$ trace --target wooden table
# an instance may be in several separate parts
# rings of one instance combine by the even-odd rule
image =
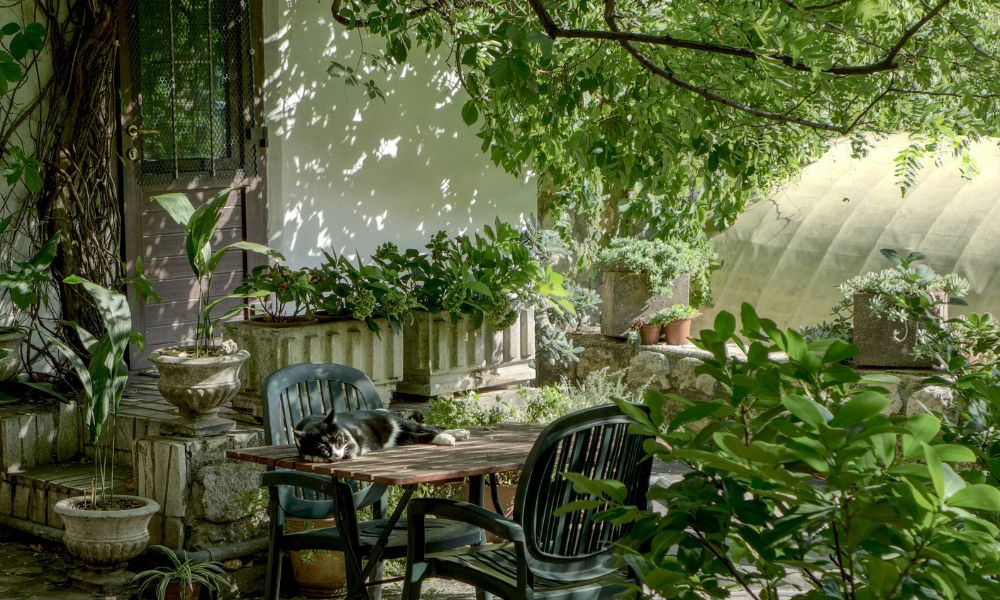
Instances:
[[[330,476],[334,479],[343,479],[404,487],[404,495],[388,519],[384,533],[369,555],[362,576],[362,581],[366,580],[381,556],[389,535],[401,516],[417,485],[421,483],[440,483],[469,478],[469,502],[484,506],[484,475],[515,471],[522,468],[542,427],[519,424],[503,424],[470,428],[471,436],[469,440],[457,442],[455,446],[409,445],[373,452],[359,457],[332,463],[312,463],[301,461],[294,445],[247,448],[227,451],[226,456],[231,459],[261,464],[270,469],[277,468],[291,469]],[[367,588],[349,591],[349,597],[368,598]],[[477,591],[478,598],[488,597]],[[494,503],[498,504],[494,488]]]

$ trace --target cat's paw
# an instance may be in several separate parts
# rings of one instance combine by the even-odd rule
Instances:
[[[443,432],[453,436],[456,441],[462,441],[470,439],[471,435],[470,431],[465,429],[450,429]]]
[[[448,446],[454,446],[456,442],[456,438],[450,433],[440,432],[432,439],[431,443],[435,445]]]

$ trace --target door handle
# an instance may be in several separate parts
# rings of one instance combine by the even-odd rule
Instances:
[[[127,135],[132,138],[136,138],[140,135],[151,134],[155,134],[160,132],[154,129],[143,129],[134,124],[132,124],[127,127],[126,131]]]

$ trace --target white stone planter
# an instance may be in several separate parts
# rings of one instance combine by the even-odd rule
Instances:
[[[261,392],[265,379],[272,373],[288,365],[299,363],[331,363],[347,365],[362,371],[372,380],[384,403],[388,405],[395,385],[403,376],[403,337],[393,331],[386,319],[375,319],[381,331],[375,335],[361,320],[345,319],[281,328],[260,327],[245,321],[232,324],[227,328],[227,335],[240,348],[249,352],[250,357],[241,375],[242,389],[232,403],[235,409],[262,419]]]
[[[17,376],[21,369],[21,363],[18,351],[21,343],[26,335],[26,331],[20,328],[0,333],[0,369],[0,381],[5,381],[13,378]]]
[[[613,337],[626,337],[636,321],[647,323],[649,318],[658,311],[676,304],[688,304],[690,284],[688,275],[684,275],[674,280],[672,287],[674,293],[670,296],[651,294],[644,278],[630,271],[607,270],[603,273],[601,317],[601,334]]]
[[[250,356],[244,349],[230,355],[195,358],[173,356],[162,350],[157,350],[150,354],[149,360],[157,367],[160,375],[158,388],[165,400],[178,408],[181,416],[177,421],[164,423],[168,430],[190,436],[215,435],[232,429],[234,422],[217,416],[220,407],[233,398],[240,389],[239,371]]]
[[[534,311],[521,310],[513,326],[501,331],[495,331],[485,323],[475,329],[471,318],[465,317],[453,324],[448,313],[431,314],[424,312],[416,312],[414,322],[404,327],[404,343],[403,380],[395,387],[398,393],[428,397],[534,380],[535,370],[531,365],[535,355],[535,332]]]
[[[101,567],[110,567],[135,557],[144,550],[149,540],[148,524],[152,516],[160,510],[159,503],[147,498],[117,495],[116,498],[132,500],[142,503],[141,507],[122,510],[87,510],[77,507],[88,500],[88,496],[77,496],[62,500],[54,505],[54,510],[62,518],[65,528],[63,540],[69,552],[90,565]]]

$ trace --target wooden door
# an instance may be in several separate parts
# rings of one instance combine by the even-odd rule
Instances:
[[[244,239],[266,244],[266,209],[263,179],[263,144],[255,73],[261,72],[256,49],[259,29],[259,2],[251,6],[244,0],[125,0],[122,11],[121,87],[122,91],[121,137],[125,231],[125,259],[132,274],[138,256],[142,256],[146,274],[161,298],[156,304],[132,298],[134,327],[145,335],[145,349],[132,349],[129,362],[133,369],[149,368],[148,353],[155,349],[192,340],[197,311],[197,289],[186,258],[183,231],[151,198],[165,192],[186,192],[196,206],[224,188],[233,187],[214,242],[218,245]],[[231,253],[218,265],[212,295],[223,295],[238,286],[244,274],[263,259],[243,253]]]

